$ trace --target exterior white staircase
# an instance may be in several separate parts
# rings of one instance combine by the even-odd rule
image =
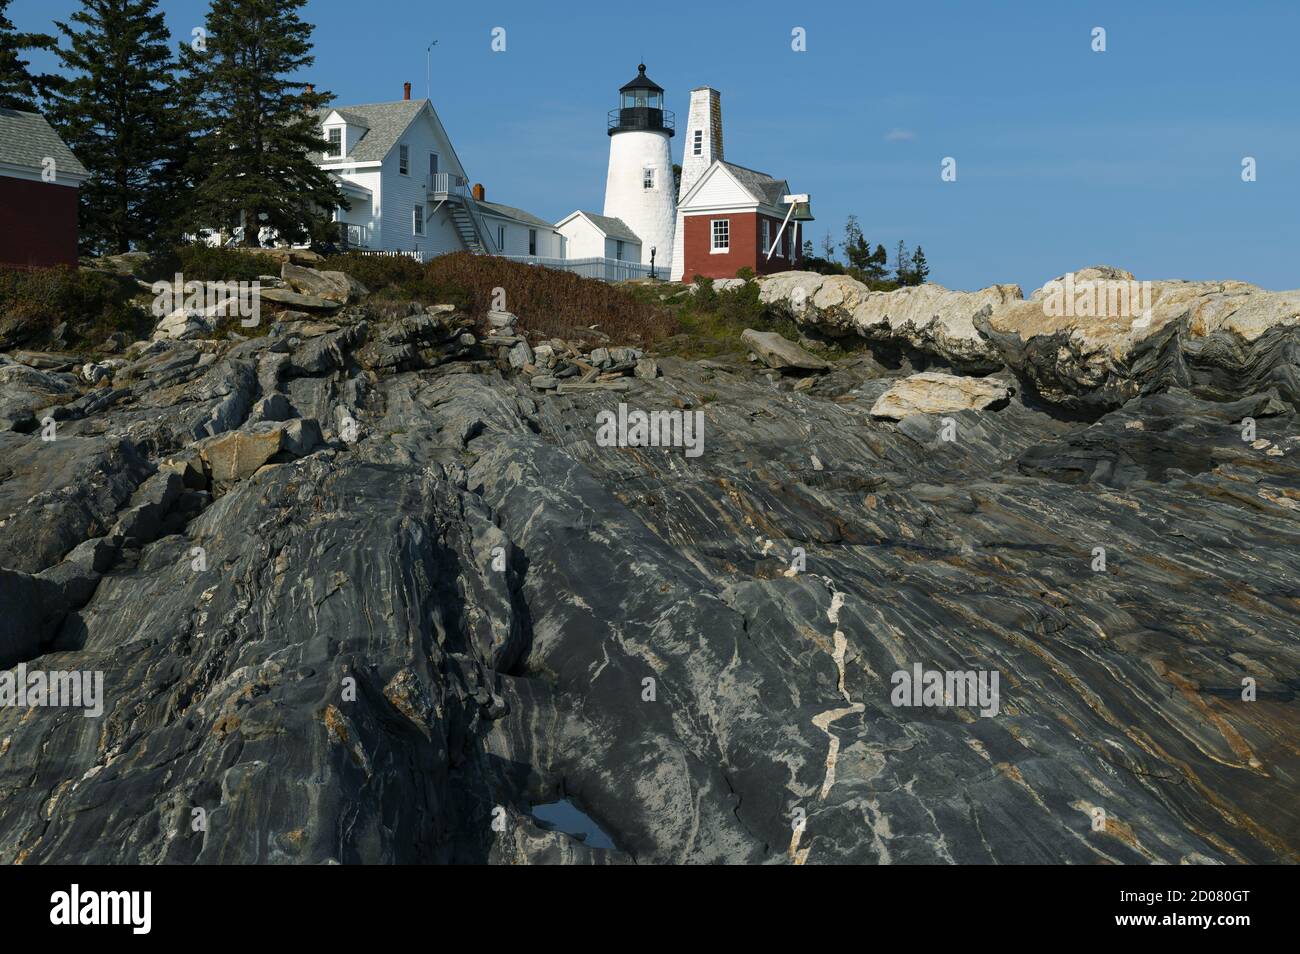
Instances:
[[[452,173],[436,173],[430,177],[429,195],[432,200],[441,204],[445,203],[459,236],[467,249],[477,254],[497,254],[497,250],[483,220],[465,179]]]

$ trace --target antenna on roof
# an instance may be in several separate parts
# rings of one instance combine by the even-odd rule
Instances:
[[[435,39],[430,42],[426,48],[426,98],[431,100],[431,51],[433,46],[436,46],[438,41]]]

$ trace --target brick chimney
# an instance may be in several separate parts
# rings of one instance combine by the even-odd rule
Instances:
[[[472,195],[475,201],[485,201],[485,187],[480,183],[475,183],[472,187]]]
[[[404,91],[403,100],[408,102],[411,98],[411,82],[405,82],[403,86]]]
[[[305,87],[307,94],[314,94],[315,90],[314,89],[314,84],[307,83]]]

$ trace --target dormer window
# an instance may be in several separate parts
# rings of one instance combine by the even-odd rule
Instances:
[[[327,130],[326,140],[327,146],[325,155],[329,157],[337,157],[341,158],[343,154],[342,133],[343,131],[341,127],[332,127]]]
[[[399,146],[399,155],[398,170],[401,175],[409,175],[409,146],[404,144]]]

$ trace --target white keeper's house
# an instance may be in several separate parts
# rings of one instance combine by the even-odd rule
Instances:
[[[707,86],[692,90],[680,178],[675,177],[671,144],[676,131],[674,114],[666,108],[664,90],[648,77],[642,63],[635,77],[619,89],[618,106],[606,116],[609,155],[603,213],[577,210],[553,224],[522,209],[488,199],[483,185],[471,181],[429,99],[411,100],[409,82],[400,101],[319,109],[323,149],[313,159],[337,181],[350,206],[334,210],[338,246],[367,252],[412,255],[422,260],[461,250],[501,256],[608,280],[650,276],[690,281],[695,277],[732,277],[743,267],[759,274],[799,267],[802,226],[812,219],[806,194],[790,194],[789,182],[723,160],[720,94]]]
[[[337,180],[351,207],[335,211],[339,245],[352,249],[409,253],[423,259],[460,250],[515,257],[533,256],[559,259],[564,257],[563,237],[552,224],[519,208],[487,200],[483,185],[472,184],[430,100],[411,100],[409,83],[405,83],[402,101],[326,108],[319,111],[325,149],[313,159]]]

